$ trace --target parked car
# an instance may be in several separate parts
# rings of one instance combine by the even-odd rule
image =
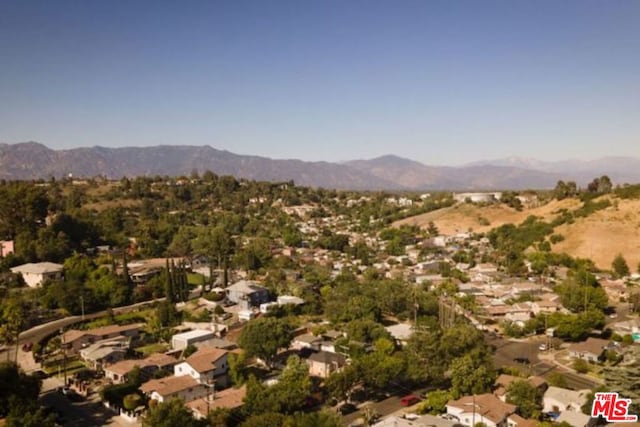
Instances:
[[[352,413],[356,411],[357,407],[353,404],[349,403],[344,403],[337,409],[340,414],[344,416]]]
[[[541,344],[540,344],[538,348],[539,348],[540,351],[546,351],[547,349],[547,345],[543,343]]]
[[[411,406],[419,402],[420,400],[421,399],[417,396],[412,394],[403,397],[400,402],[402,406]]]
[[[528,358],[524,357],[517,357],[513,359],[514,362],[524,364],[530,364],[530,362]]]
[[[31,351],[33,344],[30,342],[28,342],[23,344],[22,349],[23,352],[27,352]]]

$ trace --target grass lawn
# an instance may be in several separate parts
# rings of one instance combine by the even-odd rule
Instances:
[[[138,352],[142,353],[145,357],[150,354],[155,353],[163,353],[165,352],[169,349],[169,345],[164,343],[154,343],[156,344],[151,344],[134,349]]]
[[[187,273],[187,280],[188,284],[195,287],[195,286],[199,286],[205,283],[206,283],[205,277],[201,274],[197,273]]]
[[[67,375],[69,375],[84,369],[86,369],[86,367],[82,361],[78,360],[68,361],[66,364],[66,371]],[[59,368],[61,376],[64,373],[63,364],[61,363],[59,364],[46,367],[43,367],[43,369],[47,374],[52,375],[57,375]]]

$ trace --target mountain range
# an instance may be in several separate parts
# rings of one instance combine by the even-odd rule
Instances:
[[[339,163],[325,162],[310,162],[292,159],[272,159],[258,156],[240,155],[206,146],[187,146],[183,145],[115,148],[95,147],[54,150],[34,141],[14,144],[0,144],[0,179],[44,179],[67,176],[82,177],[104,176],[113,179],[129,176],[173,176],[188,175],[195,170],[202,172],[210,170],[219,175],[232,175],[238,178],[272,181],[293,181],[300,185],[316,187],[362,190],[467,190],[538,189],[553,188],[559,179],[576,181],[581,186],[597,176],[608,174],[614,183],[640,182],[640,159],[624,157],[609,157],[591,161],[574,160],[550,162],[512,157],[501,159],[480,161],[457,167],[433,166],[392,155],[366,160],[356,160]]]

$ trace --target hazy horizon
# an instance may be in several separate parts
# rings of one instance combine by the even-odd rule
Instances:
[[[431,165],[456,165],[515,156],[545,161],[573,159],[590,160],[608,156],[639,157],[640,140],[640,34],[638,2],[556,1],[523,2],[421,1],[408,0],[398,3],[378,1],[245,1],[140,2],[8,1],[0,5],[0,96],[0,140],[9,143],[36,141],[55,149],[98,146],[206,145],[239,154],[331,162],[375,158],[389,153]]]

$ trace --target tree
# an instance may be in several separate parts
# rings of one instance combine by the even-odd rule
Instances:
[[[586,374],[589,370],[589,363],[582,359],[576,359],[572,364],[573,369],[577,372],[581,374]]]
[[[561,180],[557,182],[557,183],[553,193],[556,199],[561,200],[566,198],[575,196],[578,192],[576,183],[573,181],[565,182]]]
[[[630,274],[630,270],[628,265],[625,259],[622,254],[618,254],[612,262],[612,269],[617,277],[625,277]]]
[[[231,256],[235,251],[235,243],[232,237],[224,226],[220,225],[212,228],[208,228],[202,231],[194,242],[194,246],[197,252],[217,261],[217,267],[223,269],[223,279],[225,288],[228,284],[228,270]]]
[[[174,427],[178,426],[185,427],[197,427],[199,424],[190,410],[186,407],[181,399],[170,399],[169,401],[161,402],[154,406],[150,406],[142,421],[142,427]]]
[[[17,361],[19,338],[20,332],[25,325],[24,310],[19,300],[11,299],[5,306],[1,313],[0,322],[0,333],[2,340],[8,344],[15,344],[15,361]],[[9,352],[8,351],[7,356],[8,358]]]
[[[284,348],[288,347],[293,337],[291,325],[285,320],[273,317],[262,317],[251,321],[244,327],[238,341],[239,346],[245,350],[247,357],[257,357],[263,360],[269,367],[279,348]]]
[[[358,385],[360,379],[358,373],[353,365],[347,365],[343,370],[332,373],[326,380],[324,384],[332,397],[338,400],[344,400],[349,401],[354,387]]]
[[[612,188],[612,183],[609,177],[604,174],[602,177],[596,178],[590,183],[588,184],[587,189],[590,193],[597,194],[605,194],[611,192]]]
[[[418,407],[418,412],[421,414],[427,414],[437,415],[445,412],[447,403],[452,397],[450,392],[446,390],[436,390],[428,393],[426,398]]]
[[[34,412],[38,409],[37,401],[41,386],[40,380],[23,372],[16,363],[10,362],[2,362],[0,365],[0,418],[9,415],[14,421],[13,426],[22,425],[17,422],[20,416],[26,412]]]
[[[495,373],[493,369],[485,363],[486,361],[480,359],[471,354],[467,354],[453,360],[450,368],[451,374],[452,394],[456,397],[471,394],[481,394],[490,391],[495,379]]]
[[[552,372],[548,377],[548,384],[552,386],[563,388],[567,388],[568,384],[566,379],[564,375],[558,372]]]
[[[131,411],[135,410],[140,404],[141,402],[141,397],[138,393],[134,393],[132,394],[126,395],[123,399],[123,405],[126,410]]]
[[[308,365],[297,356],[292,356],[287,360],[287,364],[282,373],[278,382],[271,386],[267,386],[255,379],[252,375],[247,382],[247,393],[245,399],[244,412],[249,415],[255,415],[269,413],[271,412],[285,414],[291,414],[302,409],[311,391],[311,382],[308,373]]]
[[[523,417],[536,419],[540,417],[542,408],[542,395],[540,391],[528,381],[523,379],[514,381],[508,386],[506,398],[508,403],[516,405],[518,413]]]

